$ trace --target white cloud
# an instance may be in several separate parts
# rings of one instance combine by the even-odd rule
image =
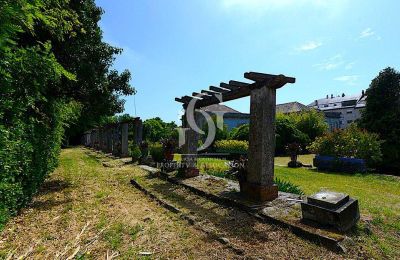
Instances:
[[[351,63],[347,63],[345,67],[346,70],[350,70],[355,66],[353,65],[357,62],[349,62]]]
[[[334,78],[334,80],[343,82],[349,85],[356,85],[357,80],[358,82],[359,76],[357,75],[344,75],[346,76],[341,76]]]
[[[298,51],[308,51],[313,50],[323,45],[321,44],[323,43],[315,41],[311,41],[309,42],[308,42],[302,45],[297,48]]]
[[[335,69],[344,64],[344,62],[342,56],[343,55],[338,54],[328,59],[321,63],[315,64],[313,66],[318,68],[321,70],[331,70]]]
[[[365,29],[361,32],[359,37],[362,38],[370,37],[371,36],[375,35],[375,33],[371,28],[367,28]]]

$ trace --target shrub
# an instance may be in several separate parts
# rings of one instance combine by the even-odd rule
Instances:
[[[242,125],[237,127],[231,130],[231,131],[229,134],[229,139],[233,140],[248,141],[249,141],[249,124],[244,124]]]
[[[157,143],[150,145],[150,154],[155,162],[162,162],[164,159],[164,155],[163,148],[162,144],[158,143]]]
[[[288,181],[280,180],[279,178],[275,178],[274,183],[278,186],[278,190],[282,192],[286,192],[295,194],[299,195],[303,195],[305,194],[300,187]]]
[[[248,152],[249,145],[247,141],[229,140],[219,140],[221,141],[216,141],[214,145],[216,152],[225,153],[229,153],[244,154]]]
[[[158,142],[162,139],[173,139],[178,140],[178,133],[176,129],[177,125],[173,122],[168,123],[164,122],[161,118],[157,117],[156,118],[148,119],[143,122],[143,139],[147,141],[154,142]]]
[[[140,158],[142,154],[141,155],[141,151],[139,147],[136,143],[132,143],[130,146],[130,156],[132,157],[132,161],[135,162],[137,162]]]
[[[296,128],[297,129],[307,135],[310,141],[314,141],[316,137],[322,136],[328,132],[328,124],[326,123],[324,113],[316,110],[317,109],[311,109],[296,113],[292,113],[286,116],[292,119],[295,124]]]
[[[364,159],[369,166],[373,166],[382,160],[381,145],[382,141],[380,141],[377,134],[367,132],[366,130],[359,129],[354,123],[344,130],[339,130],[329,133],[322,137],[319,137],[307,148],[311,151],[317,154],[321,155],[337,157],[344,157]]]
[[[287,115],[278,114],[276,120],[276,145],[275,154],[285,154],[286,149],[286,145],[290,143],[297,143],[303,147],[307,146],[309,144],[310,140],[308,136],[296,128],[296,125],[294,121],[290,119]]]

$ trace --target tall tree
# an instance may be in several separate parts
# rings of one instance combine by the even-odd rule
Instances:
[[[94,0],[47,0],[42,7],[47,13],[54,14],[56,20],[49,20],[59,27],[71,30],[69,35],[53,34],[53,28],[49,26],[49,22],[38,21],[34,26],[35,34],[25,33],[20,37],[19,45],[28,46],[47,41],[51,43],[52,50],[57,60],[66,70],[75,75],[76,80],[63,79],[61,83],[53,87],[48,95],[78,101],[82,106],[81,115],[76,123],[67,129],[67,136],[77,140],[83,131],[96,125],[101,118],[123,112],[125,102],[120,96],[131,95],[136,91],[129,84],[132,75],[126,70],[120,73],[112,68],[115,57],[121,53],[122,49],[114,47],[103,41],[102,31],[98,24],[103,13],[102,9],[95,4]],[[62,9],[56,9],[61,4]]]
[[[400,73],[392,68],[388,67],[380,72],[378,76],[374,79],[372,81],[366,93],[367,96],[366,101],[367,102],[366,107],[362,114],[362,118],[360,122],[360,126],[372,132],[378,133],[384,141],[382,146],[383,158],[383,164],[381,167],[388,170],[400,170]]]

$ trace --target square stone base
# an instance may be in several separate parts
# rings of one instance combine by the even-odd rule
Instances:
[[[267,186],[256,184],[245,182],[241,182],[240,185],[240,192],[247,198],[254,201],[261,202],[271,201],[277,198],[278,196],[278,187],[277,185]]]
[[[343,205],[336,209],[331,209],[312,204],[311,205],[312,201],[304,202],[301,203],[302,214],[302,218],[303,222],[311,221],[313,223],[317,223],[321,225],[331,226],[341,232],[345,232],[352,228],[359,221],[360,217],[358,202],[357,200],[351,198],[347,198],[347,202]]]

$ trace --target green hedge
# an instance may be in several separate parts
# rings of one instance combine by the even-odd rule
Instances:
[[[244,154],[248,152],[249,145],[247,141],[231,140],[219,140],[221,141],[216,141],[214,145],[216,152],[223,153]]]

